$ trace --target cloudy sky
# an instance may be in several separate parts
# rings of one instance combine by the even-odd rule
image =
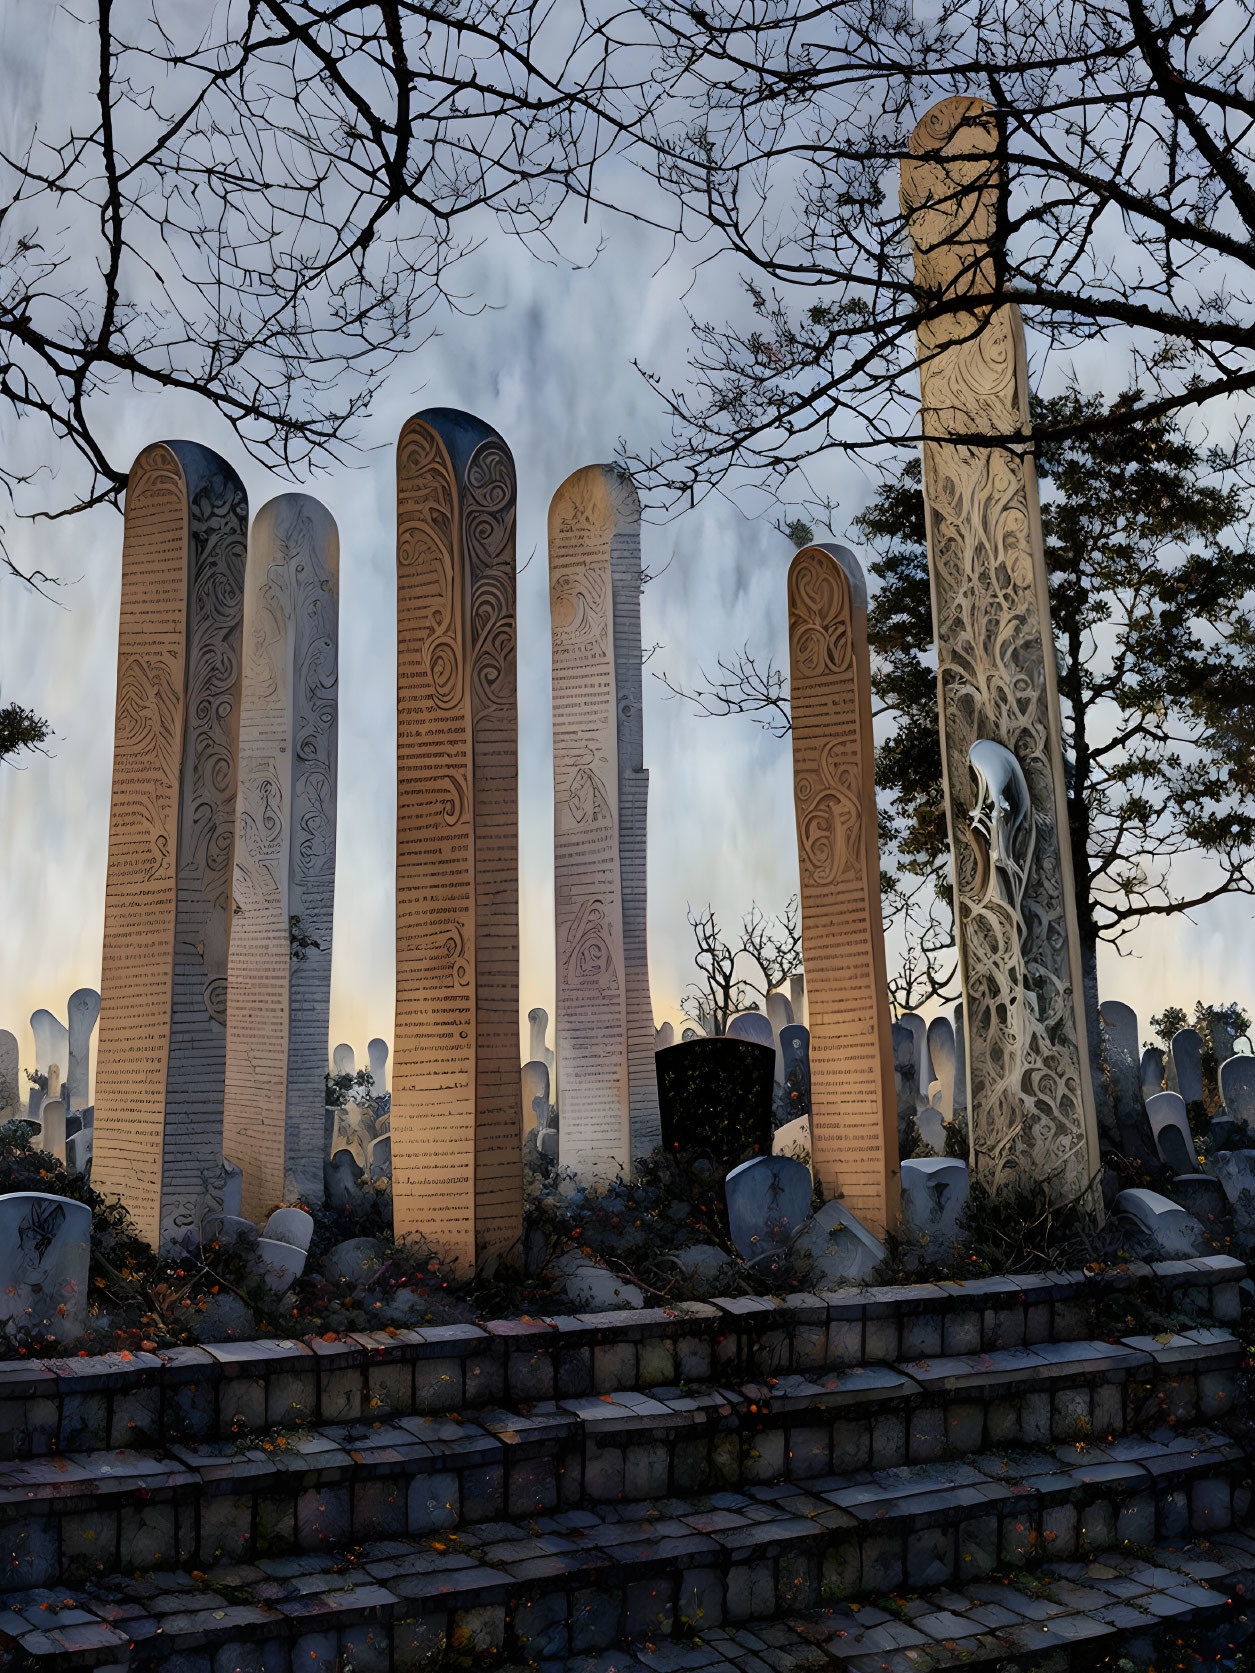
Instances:
[[[606,221],[574,233],[577,251],[607,234],[603,254],[580,270],[540,262],[504,239],[490,239],[465,275],[465,288],[493,305],[472,318],[449,313],[434,321],[440,334],[399,363],[365,425],[358,461],[307,485],[335,515],[341,531],[341,755],[331,1043],[392,1035],[395,710],[394,443],[402,422],[425,405],[464,407],[495,426],[515,452],[519,484],[518,582],[522,1004],[553,1006],[552,796],[545,515],[551,494],[574,468],[612,457],[622,437],[634,451],[665,439],[667,420],[634,360],[677,382],[682,375],[690,306],[715,319],[743,306],[733,266],[707,267],[693,292],[693,266],[642,233]],[[797,887],[789,747],[745,720],[708,721],[667,696],[653,671],[687,681],[744,642],[779,655],[785,648],[785,577],[792,546],[772,527],[773,506],[715,500],[645,528],[644,642],[655,650],[645,679],[645,758],[650,770],[650,960],[656,1019],[675,1018],[692,971],[686,906],[710,903],[732,923],[753,902],[775,911]],[[34,1064],[28,1015],[42,1005],[64,1017],[68,993],[99,981],[111,766],[122,521],[105,511],[15,532],[13,556],[67,578],[51,602],[7,578],[0,579],[0,694],[45,714],[56,733],[50,756],[0,768],[0,1025],[18,1034],[24,1066]],[[1249,903],[1240,901],[1140,935],[1131,958],[1105,960],[1103,993],[1133,1003],[1144,1020],[1166,1003],[1255,998],[1255,948]],[[293,485],[254,466],[208,406],[119,389],[107,412],[108,439],[116,461],[163,437],[195,438],[222,453],[243,476],[253,509]],[[53,92],[49,52],[25,0],[0,14],[0,75],[8,79],[6,126],[27,122]],[[857,466],[832,460],[814,476],[839,508],[830,535],[848,540],[847,523],[870,499],[874,481]],[[1118,389],[1124,370],[1110,355],[1076,364],[1086,386]],[[1048,386],[1064,369],[1037,367]]]

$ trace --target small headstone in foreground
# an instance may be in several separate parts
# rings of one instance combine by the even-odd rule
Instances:
[[[255,1269],[273,1299],[283,1295],[303,1273],[307,1258],[305,1250],[291,1243],[262,1236],[257,1242],[254,1252]]]
[[[46,1193],[20,1192],[0,1196],[0,1328],[13,1335],[25,1330],[62,1341],[73,1341],[86,1331],[90,1253],[91,1211],[86,1204]]]
[[[298,1208],[285,1207],[274,1211],[267,1220],[262,1231],[262,1238],[286,1243],[304,1253],[308,1251],[314,1230],[314,1222],[311,1215]]]
[[[959,1159],[934,1156],[906,1159],[901,1164],[902,1210],[904,1229],[912,1243],[929,1243],[940,1254],[959,1236],[959,1219],[968,1196],[969,1172],[967,1165]]]
[[[324,1255],[320,1264],[322,1275],[332,1282],[346,1281],[355,1284],[363,1284],[382,1266],[385,1255],[385,1245],[377,1238],[365,1236],[343,1241],[335,1245]]]
[[[730,1232],[734,1245],[747,1264],[772,1272],[782,1266],[791,1240],[809,1217],[812,1188],[811,1171],[805,1164],[785,1155],[759,1156],[729,1171],[724,1182]]]
[[[1171,1185],[1172,1197],[1207,1229],[1217,1232],[1229,1217],[1229,1202],[1222,1183],[1218,1178],[1196,1171],[1174,1178]]]
[[[1208,1253],[1202,1225],[1181,1206],[1158,1193],[1144,1188],[1133,1188],[1121,1192],[1116,1198],[1115,1213],[1126,1218],[1148,1239],[1151,1255],[1166,1259],[1194,1258]]]
[[[831,1201],[809,1220],[794,1240],[793,1250],[808,1264],[810,1289],[817,1290],[843,1284],[854,1284],[867,1281],[886,1256],[884,1245],[840,1201]]]

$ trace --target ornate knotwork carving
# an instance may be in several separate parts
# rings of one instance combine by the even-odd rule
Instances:
[[[1058,1201],[1076,1198],[1089,1188],[1098,1162],[1096,1125],[1087,1068],[1070,854],[1059,838],[1067,826],[1048,596],[1030,444],[1022,327],[1015,309],[979,306],[992,284],[999,193],[1003,189],[1000,142],[993,116],[978,100],[950,99],[929,112],[914,133],[901,188],[916,254],[916,282],[939,301],[963,303],[920,328],[924,483],[939,673],[940,723],[967,1024],[971,1135],[974,1163],[992,1187],[1045,1185]],[[1019,764],[1002,790],[1013,799],[1026,794],[1030,812],[1011,830],[1004,815],[993,821],[990,745],[1002,747]]]

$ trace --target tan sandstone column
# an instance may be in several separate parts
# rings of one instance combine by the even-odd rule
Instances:
[[[809,1001],[812,1168],[826,1200],[841,1197],[868,1228],[880,1236],[897,1218],[900,1197],[896,1099],[882,918],[865,580],[854,554],[839,546],[810,546],[796,553],[788,577],[791,710],[804,967]]]
[[[1097,1127],[1087,1064],[1080,958],[1063,773],[1058,695],[1036,481],[1031,452],[1024,336],[1018,309],[979,304],[993,285],[1000,199],[1006,188],[996,119],[981,100],[951,97],[933,108],[916,127],[902,172],[902,200],[913,240],[917,284],[926,297],[962,304],[924,324],[919,332],[925,498],[939,686],[940,727],[964,997],[973,1167],[992,1189],[1044,1186],[1059,1204],[1088,1194],[1095,1212],[1102,1206],[1090,1188],[1099,1166]]]
[[[392,1178],[395,1234],[416,1237],[465,1270],[511,1246],[522,1232],[522,1125],[518,1054],[517,718],[515,658],[515,478],[512,458],[502,439],[478,418],[448,409],[431,409],[406,422],[398,443],[398,734],[396,1015],[391,1070]]]
[[[126,495],[113,774],[103,950],[92,1181],[106,1196],[121,1197],[145,1240],[170,1249],[196,1243],[203,1214],[221,1209],[226,998],[236,795],[241,632],[248,517],[243,484],[221,457],[196,444],[178,441],[147,446],[132,466]]]
[[[549,510],[550,595],[553,666],[556,963],[558,1100],[561,1164],[588,1181],[612,1180],[660,1143],[660,1131],[646,940],[646,852],[648,773],[643,766],[640,603],[640,504],[630,475],[614,466],[594,465],[576,472],[557,490]]]
[[[245,604],[233,917],[229,969],[224,1154],[243,1172],[243,1213],[258,1222],[281,1201],[322,1202],[325,1084],[330,993],[336,831],[339,546],[335,521],[317,499],[285,493],[258,512],[250,534]]]

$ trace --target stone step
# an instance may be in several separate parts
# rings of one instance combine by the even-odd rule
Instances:
[[[785,1673],[795,1667],[845,1666],[859,1673],[964,1664],[991,1666],[1083,1646],[1089,1656],[1119,1640],[1224,1610],[1230,1585],[1255,1573],[1255,1540],[1231,1530],[1138,1551],[1116,1545],[1079,1560],[1057,1552],[1031,1573],[1016,1556],[996,1567],[978,1541],[962,1571],[912,1584],[886,1584],[879,1566],[859,1592],[842,1590],[824,1554],[829,1534],[821,1521],[756,1496],[729,1496],[705,1509],[669,1504],[486,1526],[461,1539],[380,1542],[347,1552],[215,1567],[207,1572],[156,1571],[74,1588],[29,1589],[5,1597],[0,1626],[5,1665],[196,1673],[409,1672],[442,1659],[508,1658],[557,1673],[621,1673],[627,1668]],[[605,1663],[598,1652],[628,1644]]]
[[[218,1556],[278,1555],[399,1534],[421,1534],[467,1522],[784,1482],[800,1485],[835,1472],[929,1463],[957,1453],[1124,1437],[1165,1422],[1183,1425],[1224,1417],[1231,1405],[1240,1344],[1225,1332],[1203,1331],[1171,1338],[1055,1344],[809,1377],[793,1375],[733,1388],[675,1388],[537,1403],[521,1411],[492,1410],[265,1431],[227,1441],[75,1452],[0,1465],[0,1525],[22,1556],[0,1589],[82,1574],[184,1562],[203,1567]]]
[[[143,1352],[0,1363],[0,1457],[21,1458],[95,1449],[156,1445],[168,1439],[222,1440],[270,1426],[343,1422],[384,1414],[421,1415],[672,1386],[681,1381],[732,1385],[774,1377],[1009,1350],[1109,1334],[1140,1284],[1152,1291],[1155,1304],[1201,1324],[1231,1324],[1239,1315],[1244,1264],[1224,1255],[1102,1273],[1068,1272],[770,1298],[746,1297],[632,1312],[356,1333],[338,1338],[272,1339]]]
[[[819,1604],[824,1585],[837,1596],[964,1583],[1002,1567],[1073,1558],[1083,1549],[1221,1533],[1246,1517],[1249,1507],[1248,1467],[1240,1450],[1218,1433],[1163,1431],[1151,1438],[1127,1437],[1102,1445],[973,1455],[972,1459],[758,1486],[701,1498],[667,1498],[455,1524],[459,1507],[447,1500],[448,1477],[379,1475],[372,1483],[378,1503],[395,1506],[398,1530],[411,1518],[448,1528],[365,1540],[351,1522],[358,1484],[307,1489],[296,1497],[193,1494],[131,1486],[145,1516],[127,1548],[112,1544],[118,1524],[85,1497],[75,1515],[39,1514],[5,1531],[12,1562],[7,1591],[98,1582],[117,1572],[180,1572],[170,1584],[186,1587],[188,1574],[208,1573],[214,1587],[259,1608],[310,1590],[320,1596],[366,1585],[430,1609],[486,1610],[543,1607],[538,1618],[604,1617],[607,1579],[628,1599],[627,1634],[646,1630],[655,1592],[662,1612],[701,1610],[712,1623],[746,1599],[746,1619]],[[526,1619],[510,1616],[510,1631],[526,1639]],[[250,1460],[221,1463],[246,1475]],[[266,1556],[261,1551],[295,1547],[298,1554]],[[333,1604],[359,1606],[360,1595]]]

